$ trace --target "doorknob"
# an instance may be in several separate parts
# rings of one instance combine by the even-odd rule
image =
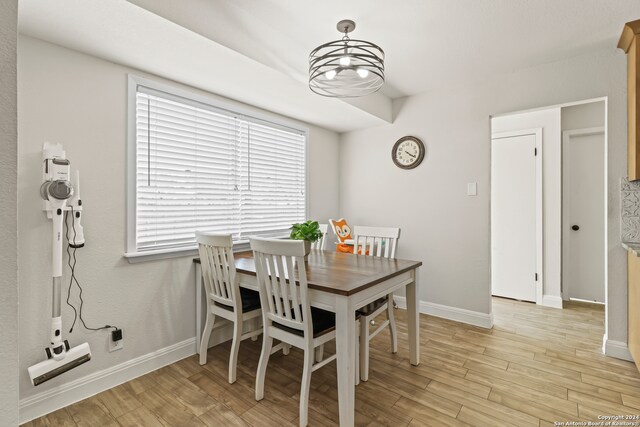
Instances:
[[[577,225],[573,225],[571,228],[572,230],[577,231],[581,228]]]

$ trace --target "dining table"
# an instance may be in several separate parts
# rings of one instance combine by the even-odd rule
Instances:
[[[378,299],[405,288],[409,353],[409,363],[417,366],[420,362],[419,313],[419,272],[422,262],[408,260],[350,254],[332,251],[312,250],[306,262],[307,280],[311,305],[335,313],[336,323],[337,384],[338,388],[339,422],[341,426],[353,426],[355,418],[355,381],[357,332],[353,325],[356,310]],[[258,290],[255,262],[251,251],[234,253],[235,266],[240,286],[249,289]],[[203,290],[199,258],[195,258],[196,314],[196,343],[200,342],[203,324]]]

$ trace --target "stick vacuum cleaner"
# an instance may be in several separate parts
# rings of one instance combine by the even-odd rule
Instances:
[[[44,202],[44,208],[53,225],[52,242],[52,267],[53,285],[52,316],[50,345],[44,349],[48,359],[28,368],[30,379],[35,387],[86,362],[91,359],[91,352],[88,343],[83,343],[75,347],[70,347],[68,341],[62,338],[61,297],[63,233],[64,216],[66,211],[71,211],[73,217],[74,237],[69,243],[71,247],[84,247],[84,238],[81,220],[82,203],[79,197],[79,178],[77,174],[75,186],[78,191],[74,192],[74,187],[69,180],[70,170],[70,164],[60,144],[45,143],[43,149],[43,168],[44,182],[41,187],[40,192]]]

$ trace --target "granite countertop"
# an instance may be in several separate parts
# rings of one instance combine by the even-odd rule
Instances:
[[[627,250],[631,251],[634,256],[639,257],[640,257],[640,243],[622,242],[622,246]]]
[[[640,257],[640,181],[629,182],[627,178],[621,178],[621,237],[622,245],[626,250],[631,251],[634,256]]]

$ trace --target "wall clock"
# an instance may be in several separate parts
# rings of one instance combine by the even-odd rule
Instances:
[[[402,169],[411,169],[416,167],[423,161],[425,154],[425,146],[421,140],[412,136],[404,136],[397,141],[394,145],[391,153],[392,159],[396,166]]]

